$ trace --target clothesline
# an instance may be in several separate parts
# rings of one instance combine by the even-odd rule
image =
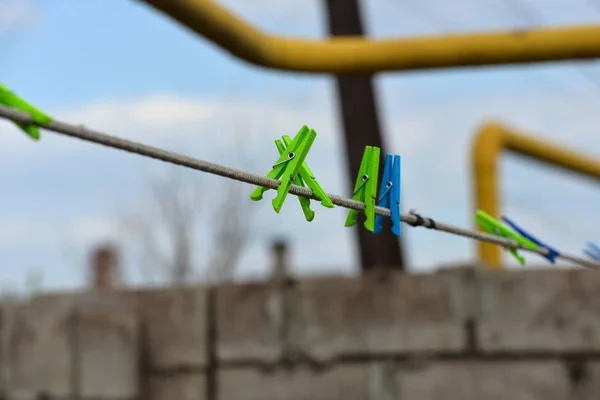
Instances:
[[[132,141],[89,129],[80,125],[71,124],[55,120],[44,124],[36,124],[28,113],[0,105],[0,117],[21,124],[33,124],[52,132],[151,158],[188,168],[255,185],[276,189],[280,185],[280,181],[221,165]],[[519,245],[513,240],[463,228],[440,222],[428,217],[409,213],[400,215],[400,220],[408,225],[425,228],[496,244],[506,248],[519,249],[545,256],[550,253],[548,249],[543,248],[531,249]],[[363,203],[337,195],[326,194],[334,204],[344,208],[362,211],[365,207]],[[556,257],[575,264],[600,271],[600,264],[577,256],[562,253]],[[320,200],[310,189],[296,185],[292,185],[289,191],[292,195]],[[376,206],[375,214],[390,217],[390,209]]]

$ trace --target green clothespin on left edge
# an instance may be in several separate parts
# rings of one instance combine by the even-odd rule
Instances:
[[[537,249],[539,246],[526,238],[515,232],[509,227],[481,210],[477,210],[476,214],[474,217],[476,223],[480,225],[486,232],[500,237],[512,239],[518,244],[533,250]],[[521,265],[525,265],[525,258],[519,254],[516,248],[507,248],[518,261]]]
[[[272,201],[274,210],[279,213],[288,194],[292,184],[297,181],[298,173],[317,135],[315,131],[304,125],[291,142],[285,147],[283,152],[273,166],[272,170],[266,175],[268,178],[280,180],[280,184],[277,189],[277,195]],[[270,188],[259,186],[250,195],[251,200],[258,201],[262,199],[264,193]]]
[[[298,172],[296,183],[300,186],[305,186],[309,188],[315,195],[321,199],[321,203],[324,207],[331,208],[336,207],[317,181],[314,175],[308,166],[306,162],[303,162]],[[313,220],[315,215],[314,211],[310,209],[310,198],[299,196],[297,196],[306,219],[309,222]],[[280,154],[284,154],[286,146],[291,144],[292,140],[287,134],[282,137],[283,142],[279,140],[274,141]]]
[[[5,86],[0,83],[0,104],[16,110],[28,113],[36,124],[46,124],[52,122],[52,118],[23,99],[18,96]],[[14,123],[23,131],[34,140],[39,140],[41,136],[38,127],[34,124],[30,124]]]

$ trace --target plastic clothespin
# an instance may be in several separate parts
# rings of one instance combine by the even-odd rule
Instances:
[[[481,210],[477,210],[476,214],[474,217],[475,221],[487,232],[497,236],[514,240],[519,245],[524,246],[532,250],[538,249],[538,245],[532,242],[528,239],[514,232],[507,226]],[[525,258],[520,255],[516,248],[507,248],[516,259],[518,260],[521,265],[525,265]]]
[[[378,205],[385,208],[389,208],[391,212],[391,218],[392,222],[391,231],[397,236],[401,236],[400,208],[401,172],[401,157],[397,155],[386,154],[384,168],[379,193]],[[373,233],[380,233],[383,229],[383,223],[384,217],[380,215],[375,215],[375,224]]]
[[[594,243],[589,242],[587,243],[587,247],[588,248],[584,249],[584,254],[585,254],[592,259],[598,262],[600,262],[600,247],[594,244]]]
[[[378,147],[366,146],[361,163],[352,198],[354,200],[364,203],[365,207],[364,211],[366,218],[363,224],[367,230],[373,232],[375,224],[375,205],[377,198],[377,185],[379,169],[380,155],[380,150]],[[352,226],[356,224],[356,218],[359,212],[358,210],[351,209],[348,214],[345,224],[346,227]]]
[[[525,231],[517,225],[511,220],[505,216],[501,218],[515,231],[525,238],[542,248],[547,249],[549,254],[542,256],[552,263],[555,263],[555,258],[560,255],[560,252],[553,248],[540,241]]]
[[[280,180],[280,184],[277,189],[277,195],[272,201],[273,208],[278,213],[280,212],[291,186],[296,180],[299,171],[317,135],[315,131],[304,125],[295,137],[284,149],[284,151],[274,165],[272,169],[266,176],[269,178]],[[259,186],[250,195],[251,200],[258,201],[262,199],[264,193],[270,188]]]
[[[33,121],[37,124],[46,124],[52,122],[52,118],[41,111],[18,96],[4,85],[0,84],[0,104],[14,109],[20,111],[27,113],[31,116]],[[39,140],[41,136],[38,127],[34,124],[29,124],[15,123],[18,127],[34,140]]]
[[[324,207],[331,208],[335,207],[333,203],[319,184],[306,162],[303,162],[298,172],[297,179],[297,184],[300,186],[307,186],[316,195],[321,199],[321,203]],[[315,213],[310,208],[310,199],[302,196],[297,196],[306,219],[309,222],[313,220]],[[280,155],[284,154],[286,146],[291,144],[292,140],[289,136],[285,135],[282,138],[283,142],[280,140],[276,140],[275,143]]]

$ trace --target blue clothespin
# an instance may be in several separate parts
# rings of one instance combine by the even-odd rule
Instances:
[[[600,262],[600,247],[599,247],[593,243],[589,242],[587,243],[587,247],[588,248],[584,249],[584,254],[585,254],[592,259],[598,262]]]
[[[380,188],[378,201],[377,205],[386,208],[390,208],[392,224],[391,231],[397,236],[401,236],[400,208],[401,170],[401,156],[388,154],[387,153]],[[383,221],[384,217],[380,215],[376,215],[374,233],[380,233],[383,229]]]
[[[514,230],[522,236],[534,243],[540,247],[548,250],[548,255],[542,256],[552,263],[555,263],[555,258],[560,255],[560,252],[553,248],[540,241],[531,235],[515,224],[515,223],[505,216],[501,218]]]

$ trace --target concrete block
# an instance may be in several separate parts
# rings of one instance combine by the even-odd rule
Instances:
[[[9,333],[12,311],[14,307],[12,301],[4,300],[4,302],[0,304],[0,394],[6,393],[10,370],[10,356],[12,349],[11,349]]]
[[[281,368],[270,370],[247,368],[228,368],[220,370],[218,374],[218,386],[219,400],[362,400],[366,398],[367,385],[365,368],[360,365],[350,365],[317,371],[307,367]]]
[[[82,399],[133,399],[138,397],[140,389],[139,362],[139,325],[137,311],[133,304],[124,296],[104,295],[94,295],[88,294],[76,305],[77,313],[74,322],[76,326],[73,338],[75,354],[73,358],[74,364],[73,378],[79,380],[79,390]]]
[[[373,274],[359,279],[346,279],[342,278],[305,280],[298,283],[294,291],[291,309],[290,346],[297,352],[312,359],[324,361],[350,355],[396,354],[410,352],[460,352],[466,345],[465,322],[469,314],[465,302],[467,291],[464,286],[463,272],[438,275],[408,275],[392,274],[382,279]]]
[[[217,356],[220,362],[235,362],[253,360],[264,362],[273,362],[281,356],[284,338],[282,337],[283,333],[284,320],[283,297],[280,290],[273,286],[266,284],[253,283],[238,285],[225,285],[216,289],[216,314]]]
[[[585,270],[527,270],[518,272],[504,271],[487,271],[479,273],[479,316],[477,320],[477,335],[480,348],[487,352],[543,352],[596,351],[600,350],[600,296],[600,276],[597,272]]]
[[[437,361],[426,362],[421,365],[403,365],[397,370],[396,379],[398,399],[407,400],[436,400],[440,399],[457,400],[477,400],[481,399],[492,400],[570,400],[572,391],[563,363],[556,361],[491,361],[453,361],[449,362]]]
[[[39,297],[26,304],[20,304],[13,309],[10,315],[6,315],[6,325],[9,330],[7,334],[8,345],[9,375],[7,391],[8,396],[33,397],[40,393],[44,392],[53,397],[68,397],[72,391],[72,381],[71,377],[73,350],[72,343],[73,331],[73,296],[69,295]]]
[[[581,360],[573,360],[565,363],[567,368],[567,375],[571,381],[572,389],[572,393],[569,400],[597,400],[600,392],[600,361],[587,361],[579,359]]]
[[[164,370],[186,368],[201,368],[206,366],[207,360],[207,290],[203,288],[183,288],[179,289],[167,289],[142,291],[135,293],[144,329],[144,340],[151,370]]]
[[[184,373],[170,374],[162,376],[152,376],[149,380],[149,395],[146,397],[151,400],[203,400],[208,398],[206,394],[206,378],[204,374],[191,372],[189,373]]]
[[[54,398],[67,398],[77,395],[81,398],[113,398],[117,399],[132,398],[138,396],[137,317],[127,298],[116,293],[106,294],[85,293],[81,294],[53,295],[41,296],[18,306],[6,317],[9,367],[7,394],[14,397],[33,398],[43,392]]]
[[[397,399],[408,400],[473,400],[486,399],[495,400],[576,400],[563,363],[556,361],[445,361],[433,360],[420,362],[371,362],[333,365],[323,369],[315,369],[305,366],[290,368],[280,367],[272,370],[245,368],[231,368],[218,371],[218,391],[220,400],[393,400]]]

